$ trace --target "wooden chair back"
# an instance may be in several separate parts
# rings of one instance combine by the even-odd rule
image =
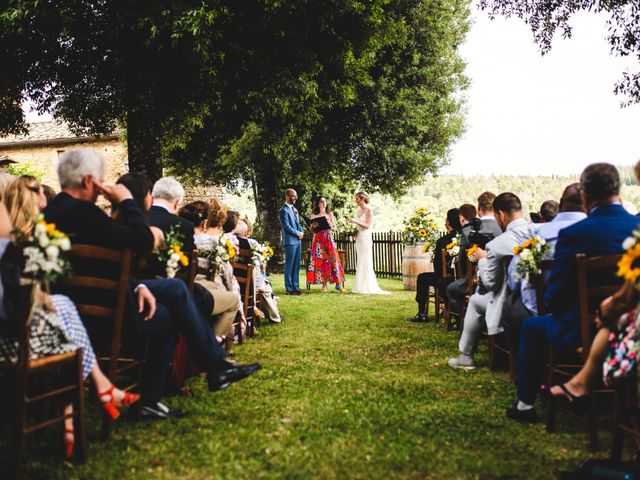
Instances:
[[[82,349],[77,349],[69,352],[31,359],[30,344],[32,315],[34,306],[34,300],[39,291],[34,282],[27,280],[19,288],[17,294],[17,311],[14,316],[7,319],[18,333],[18,355],[17,362],[0,363],[0,371],[6,370],[13,371],[16,382],[15,393],[15,411],[13,416],[12,449],[12,462],[9,475],[13,478],[21,478],[23,458],[26,436],[42,429],[62,423],[69,418],[73,418],[76,443],[76,453],[79,461],[84,462],[87,452],[85,419],[83,373],[82,368]],[[60,401],[69,402],[70,397],[74,405],[73,414],[60,414],[56,411],[46,418],[41,417],[29,422],[29,409],[46,401]],[[44,375],[44,381],[38,382],[35,390],[31,378],[40,374]],[[56,378],[52,383],[52,371],[57,371]],[[64,378],[59,374],[66,371]]]
[[[247,323],[247,336],[253,336],[254,316],[254,276],[253,265],[251,262],[251,253],[250,249],[240,248],[233,265],[233,273],[240,286],[241,293],[241,297],[243,304],[243,310]]]
[[[607,284],[591,281],[601,277],[603,272],[614,273],[622,254],[595,257],[587,258],[585,254],[576,254],[578,283],[578,295],[580,314],[580,319],[583,362],[587,359],[592,343],[595,325],[594,326],[595,310],[602,301],[619,290],[622,284],[622,280]]]
[[[188,268],[182,268],[176,272],[176,278],[182,279],[186,284],[189,291],[193,293],[196,275],[199,273],[198,258],[198,252],[195,248],[189,255],[189,263]]]
[[[130,250],[121,251],[88,245],[74,245],[68,254],[72,264],[84,266],[81,273],[60,281],[55,285],[55,290],[68,296],[73,300],[86,326],[100,362],[107,365],[106,372],[109,379],[115,383],[121,373],[128,373],[133,377],[130,384],[121,388],[128,390],[140,388],[142,362],[141,358],[121,357],[123,323],[129,289],[129,279],[132,260],[132,254]],[[108,415],[104,415],[102,435],[106,438],[109,434],[111,419]],[[97,268],[87,268],[93,264]],[[92,332],[94,326],[98,327]]]
[[[442,248],[440,251],[441,259],[443,267],[442,270],[442,278],[446,278],[448,275],[448,266],[450,262],[448,262],[446,248]],[[457,261],[453,263],[457,264]]]

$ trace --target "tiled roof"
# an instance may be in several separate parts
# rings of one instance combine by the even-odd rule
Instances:
[[[65,122],[58,120],[37,122],[27,124],[29,133],[25,135],[16,135],[0,136],[0,145],[5,144],[23,143],[40,142],[44,142],[56,140],[64,140],[82,138],[92,138],[85,136],[78,136],[73,133]]]

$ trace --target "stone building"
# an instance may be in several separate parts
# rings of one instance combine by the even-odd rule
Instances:
[[[65,151],[83,147],[89,147],[97,150],[108,160],[107,182],[114,182],[121,174],[128,172],[126,143],[122,142],[117,133],[97,137],[85,136],[77,136],[71,132],[66,124],[60,120],[36,122],[28,124],[29,133],[25,135],[13,135],[0,137],[0,157],[5,165],[26,166],[42,174],[42,182],[51,186],[57,191],[59,187],[56,171],[58,159]]]

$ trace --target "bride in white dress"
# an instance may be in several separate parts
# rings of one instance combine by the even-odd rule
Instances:
[[[364,294],[387,294],[391,293],[381,289],[378,285],[373,266],[373,257],[372,246],[373,248],[372,234],[370,229],[373,222],[373,214],[371,208],[368,206],[369,198],[367,194],[363,192],[358,192],[355,197],[355,201],[359,208],[355,218],[349,218],[348,221],[356,226],[358,232],[355,243],[357,256],[356,273],[355,284],[352,290],[353,293]]]

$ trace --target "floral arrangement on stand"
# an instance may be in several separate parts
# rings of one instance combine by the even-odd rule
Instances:
[[[405,245],[413,245],[424,244],[422,252],[425,253],[433,249],[439,234],[436,224],[432,216],[423,208],[418,208],[414,214],[403,222],[404,227],[402,231],[402,240]]]
[[[155,253],[160,262],[165,264],[165,270],[167,278],[174,278],[177,272],[181,267],[185,267],[189,265],[189,259],[182,250],[183,246],[182,234],[172,227],[166,235],[162,247]]]
[[[71,274],[71,265],[65,255],[71,248],[71,242],[66,234],[56,229],[56,225],[45,221],[43,215],[39,215],[36,221],[32,235],[24,243],[23,253],[25,260],[24,274],[40,282],[48,293],[50,284]]]
[[[515,272],[514,274],[517,279],[524,279],[528,282],[531,275],[541,275],[540,263],[544,260],[549,259],[552,252],[552,246],[543,238],[537,236],[533,236],[521,244],[521,245],[514,247],[514,255],[519,256],[515,266]]]
[[[262,265],[266,265],[269,260],[273,256],[274,252],[272,248],[268,242],[262,243],[252,241],[250,245],[251,245],[251,261],[255,267],[261,267]]]

